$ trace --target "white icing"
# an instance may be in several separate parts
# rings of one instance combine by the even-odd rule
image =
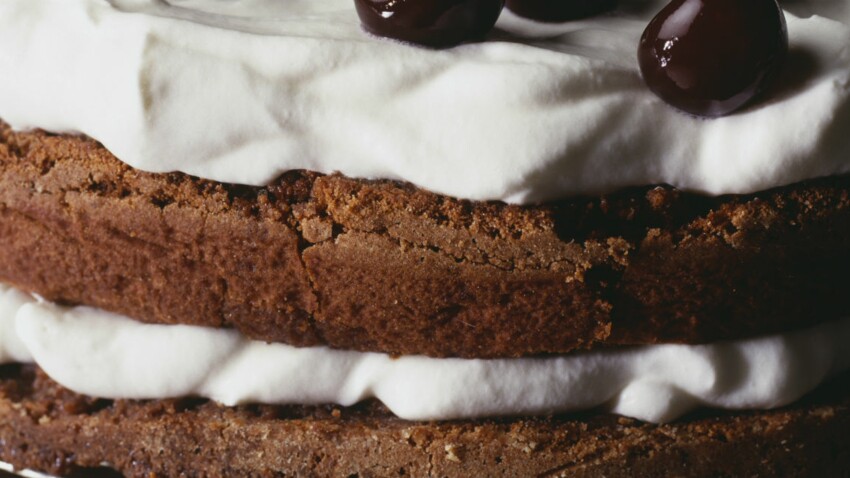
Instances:
[[[708,345],[661,345],[613,349],[547,358],[476,360],[407,356],[395,359],[383,354],[333,350],[324,347],[298,348],[249,340],[233,331],[187,326],[148,325],[89,307],[60,307],[0,286],[0,330],[16,332],[0,334],[0,354],[8,361],[34,361],[56,381],[77,392],[100,397],[141,399],[201,395],[231,406],[245,402],[350,405],[369,397],[376,397],[401,418],[421,420],[463,418],[499,415],[522,415],[601,408],[652,422],[666,422],[700,406],[734,409],[772,408],[792,402],[836,373],[850,368],[850,318],[797,332]],[[23,355],[18,343],[22,342],[30,357]]]
[[[665,183],[710,194],[751,192],[810,178],[850,171],[850,47],[850,9],[843,0],[801,0],[781,2],[805,18],[786,15],[792,51],[779,86],[760,102],[730,117],[709,121],[686,116],[663,103],[642,84],[634,55],[640,33],[664,1],[622,0],[617,12],[588,20],[554,25],[535,24],[505,12],[488,41],[441,51],[417,48],[363,34],[350,0],[7,0],[0,3],[0,95],[0,116],[16,127],[85,132],[101,141],[121,159],[141,169],[160,172],[177,170],[215,180],[259,185],[269,182],[284,170],[302,168],[357,177],[405,179],[429,190],[460,197],[525,203],[640,184]]]
[[[57,478],[37,471],[26,469],[22,469],[18,470],[12,465],[6,462],[0,461],[0,469],[9,473],[14,473],[14,476],[19,476],[23,478]]]

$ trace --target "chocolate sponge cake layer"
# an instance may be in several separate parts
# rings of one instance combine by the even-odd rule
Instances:
[[[107,466],[128,477],[236,477],[343,476],[354,477],[423,476],[456,477],[478,476],[499,477],[599,477],[686,476],[833,477],[850,475],[850,381],[846,375],[789,408],[765,412],[701,413],[672,424],[653,425],[605,414],[430,423],[404,421],[393,417],[376,402],[365,403],[352,408],[252,406],[229,408],[202,400],[112,401],[91,399],[63,389],[33,367],[7,366],[0,368],[0,458],[20,468],[30,468],[63,475],[92,476],[92,469]]]
[[[663,186],[634,189],[598,197],[573,199],[532,207],[457,200],[391,181],[369,181],[294,171],[266,187],[235,186],[197,179],[183,174],[147,174],[124,165],[95,141],[78,136],[14,132],[0,126],[0,280],[60,303],[93,305],[146,322],[236,328],[252,338],[301,346],[323,344],[345,349],[437,356],[507,357],[554,353],[621,344],[676,342],[698,343],[794,329],[850,313],[847,271],[850,267],[850,176],[815,180],[753,195],[709,198]]]

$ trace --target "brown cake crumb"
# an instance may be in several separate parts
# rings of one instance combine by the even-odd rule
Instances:
[[[19,133],[0,127],[0,280],[61,303],[93,305],[147,322],[236,328],[252,338],[300,345],[326,344],[337,348],[435,356],[506,357],[556,353],[617,344],[673,342],[699,343],[793,329],[850,314],[847,271],[850,266],[850,176],[815,180],[753,195],[709,198],[660,186],[528,207],[452,199],[395,182],[357,180],[298,171],[287,173],[269,187],[234,186],[197,179],[183,174],[148,174],[123,165],[92,139],[39,132]]]
[[[403,476],[428,477],[631,477],[708,476],[809,477],[846,476],[850,471],[850,378],[846,374],[792,407],[766,412],[702,412],[673,424],[654,425],[616,416],[594,413],[566,416],[429,423],[401,421],[375,401],[348,408],[325,406],[247,406],[227,408],[205,400],[108,401],[81,397],[62,388],[32,367],[4,366],[0,372],[0,459],[16,465],[63,475],[90,476],[93,468],[105,474],[104,465],[128,477],[243,477],[322,476],[372,477]]]

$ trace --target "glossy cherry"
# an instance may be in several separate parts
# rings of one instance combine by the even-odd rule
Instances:
[[[544,22],[561,22],[583,18],[598,14],[611,9],[616,5],[616,0],[507,0],[506,7],[520,16]]]
[[[698,116],[715,117],[728,114],[743,106],[765,89],[777,76],[788,50],[788,39],[784,15],[775,0],[673,0],[650,23],[644,32],[638,50],[638,58],[641,71],[647,86],[665,101],[678,109]]]
[[[445,47],[468,41],[481,39],[492,29],[504,5],[504,0],[355,0],[355,6],[364,29],[373,34],[418,44],[435,47]]]

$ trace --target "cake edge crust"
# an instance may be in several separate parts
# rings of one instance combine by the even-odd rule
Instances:
[[[250,406],[226,407],[201,399],[137,401],[92,399],[63,389],[34,366],[7,365],[0,368],[0,458],[22,469],[28,468],[60,475],[87,476],[106,465],[128,477],[307,476],[580,476],[846,476],[850,471],[850,375],[842,375],[796,403],[777,410],[736,412],[703,411],[673,423],[656,425],[596,412],[558,416],[439,422],[409,422],[394,417],[375,401],[347,408],[332,406]]]
[[[250,338],[302,346],[325,344],[335,348],[393,354],[481,358],[529,356],[627,344],[702,343],[788,331],[850,314],[846,273],[850,263],[850,176],[819,179],[749,196],[705,197],[662,186],[639,188],[601,196],[526,207],[456,200],[393,181],[365,181],[293,170],[268,187],[248,187],[211,182],[176,173],[150,174],[125,166],[95,141],[77,136],[15,131],[0,126],[0,280],[55,302],[96,306],[146,322],[236,328]]]

